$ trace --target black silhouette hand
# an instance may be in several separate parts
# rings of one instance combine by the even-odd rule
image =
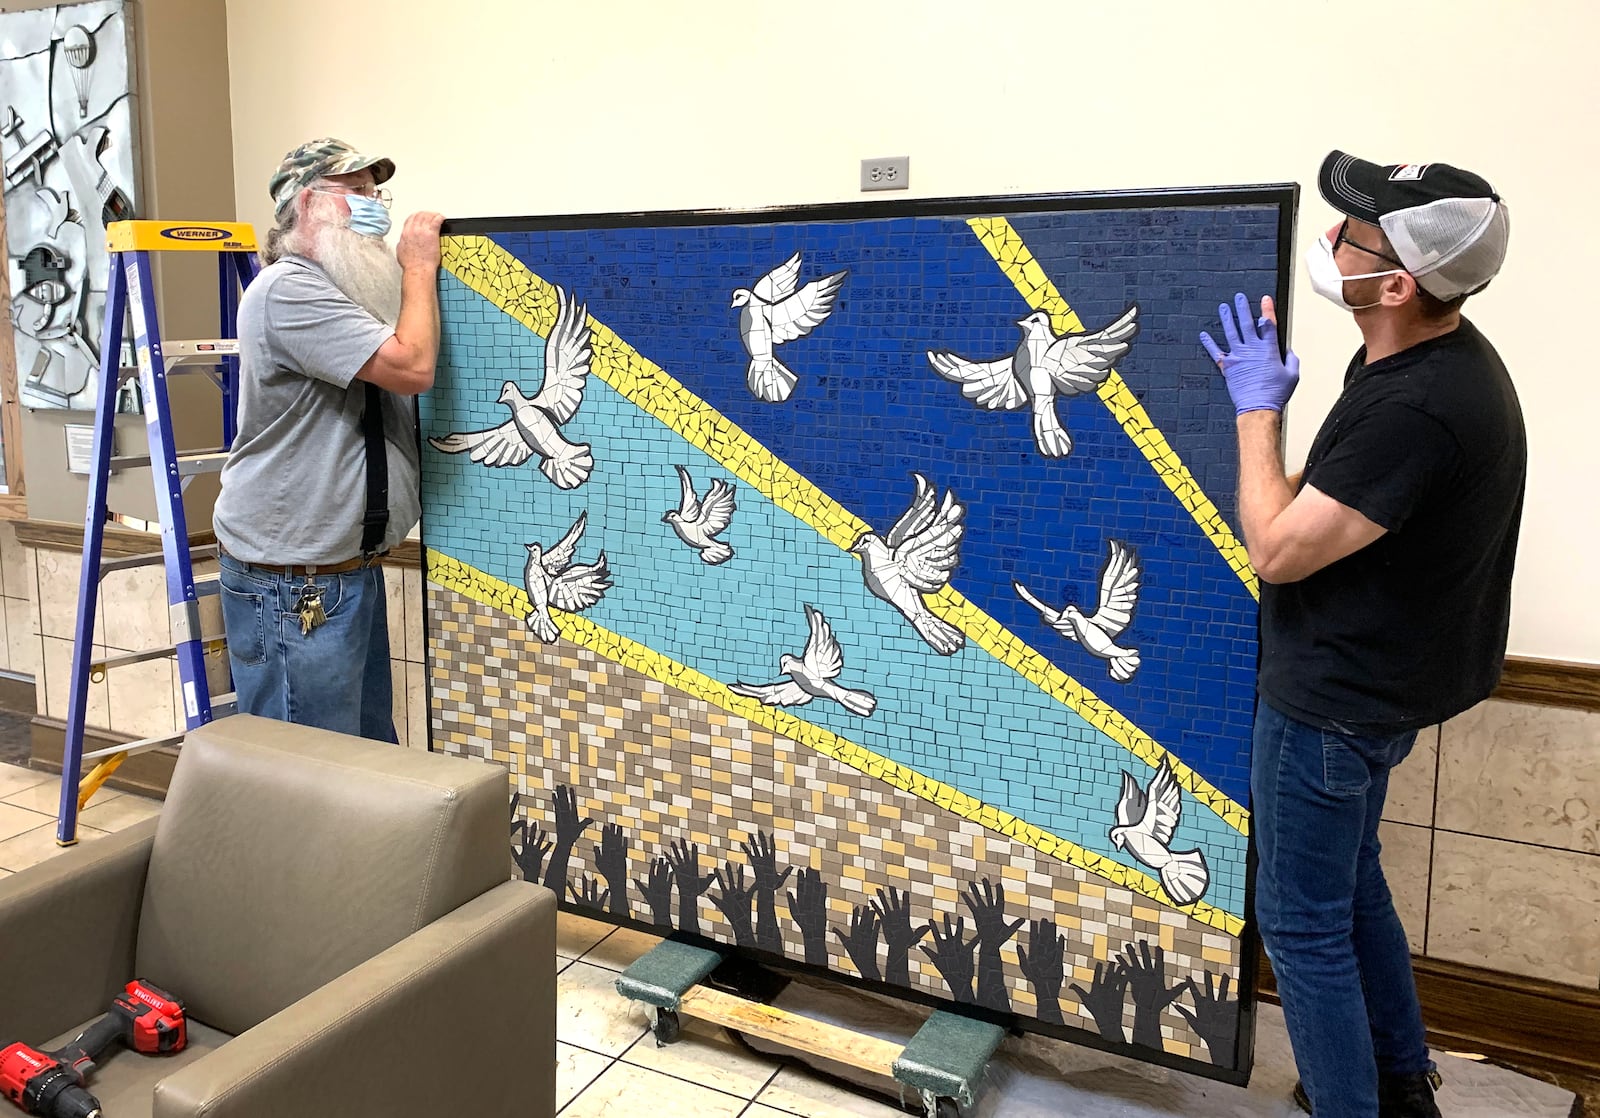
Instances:
[[[1096,966],[1094,978],[1088,991],[1075,982],[1071,987],[1084,1008],[1092,1015],[1103,1038],[1116,1043],[1127,1043],[1122,1018],[1129,976],[1115,963],[1098,962]]]
[[[606,882],[611,900],[610,910],[615,916],[630,917],[631,913],[627,898],[628,837],[620,825],[608,823],[603,826],[600,842],[593,847],[596,867]]]
[[[672,896],[674,876],[671,863],[665,856],[658,856],[651,860],[648,881],[634,879],[634,883],[651,909],[653,923],[657,926],[671,927],[672,923]]]
[[[900,891],[891,886],[886,889],[880,887],[872,906],[881,920],[883,936],[888,949],[885,971],[886,982],[909,985],[909,950],[928,934],[931,925],[922,924],[912,928],[908,891]]]
[[[555,844],[549,833],[540,828],[529,831],[525,822],[522,826],[524,832],[521,849],[514,849],[514,858],[525,880],[536,884],[541,882],[541,871],[545,859]]]
[[[1133,1039],[1136,1044],[1161,1050],[1163,1046],[1160,1028],[1161,1013],[1189,986],[1187,981],[1171,988],[1166,988],[1164,951],[1158,944],[1152,953],[1149,941],[1141,941],[1137,948],[1128,943],[1121,957],[1121,966],[1127,978],[1135,1009]]]
[[[721,891],[711,899],[731,924],[736,943],[741,946],[755,946],[755,938],[751,923],[751,899],[756,886],[745,887],[744,867],[727,861],[724,869],[716,871],[716,880]]]
[[[562,896],[567,890],[567,869],[570,852],[585,828],[593,823],[592,818],[579,818],[578,798],[570,786],[562,785],[556,788],[553,797],[556,831],[556,843],[547,868],[544,884]]]
[[[754,839],[748,839],[742,844],[754,874],[756,904],[756,943],[760,948],[776,952],[782,952],[782,936],[775,913],[775,895],[792,872],[793,867],[786,867],[780,876],[776,871],[776,854],[770,835],[763,831],[758,831]]]
[[[1000,948],[1027,922],[1024,918],[1008,923],[1005,916],[1005,893],[1003,884],[997,886],[985,877],[981,891],[977,882],[970,882],[963,899],[974,917],[974,928],[979,945],[977,999],[981,1005],[1007,1012],[1010,1008]]]
[[[587,907],[598,909],[603,909],[610,891],[600,889],[598,881],[592,875],[584,874],[582,882],[582,891],[576,886],[569,887],[574,899]]]
[[[1212,1062],[1216,1066],[1232,1067],[1235,1062],[1238,1023],[1237,1002],[1229,998],[1231,975],[1222,975],[1219,985],[1211,972],[1205,972],[1206,985],[1204,991],[1192,978],[1186,983],[1194,996],[1195,1008],[1192,1012],[1181,1004],[1174,1007],[1188,1022],[1191,1028],[1205,1043]]]
[[[801,931],[806,963],[816,965],[828,965],[827,938],[827,888],[818,871],[804,867],[796,876],[796,889],[787,893],[790,914]]]
[[[715,875],[701,876],[699,872],[699,850],[697,844],[678,839],[673,842],[669,853],[678,894],[678,926],[681,931],[699,934],[699,925],[697,901],[715,879]]]
[[[868,906],[858,905],[853,909],[848,936],[836,926],[831,930],[846,950],[861,976],[873,980],[880,980],[877,958],[879,919],[875,911]]]
[[[1028,948],[1018,946],[1019,966],[1034,990],[1039,1019],[1053,1023],[1065,1023],[1059,1000],[1065,973],[1064,956],[1065,937],[1058,932],[1051,919],[1034,920],[1029,939]]]
[[[957,916],[953,919],[946,913],[942,932],[938,925],[930,922],[928,927],[932,933],[934,946],[922,945],[920,949],[933,963],[940,972],[958,1003],[969,1004],[974,1002],[972,986],[974,970],[973,949],[979,941],[976,935],[970,940],[963,942],[964,917]]]

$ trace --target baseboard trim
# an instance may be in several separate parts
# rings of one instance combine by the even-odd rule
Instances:
[[[171,747],[151,750],[128,757],[106,782],[108,787],[156,798],[164,798],[169,786],[178,751]],[[65,721],[37,715],[31,720],[31,767],[59,774],[62,770],[66,729]],[[136,739],[95,728],[85,728],[85,752],[124,744]]]
[[[1591,1076],[1600,1074],[1600,992],[1431,958],[1413,957],[1413,968],[1431,1044],[1438,1049],[1473,1052],[1520,1067]],[[1276,981],[1264,952],[1258,965],[1258,992],[1276,998]]]
[[[1600,664],[1539,659],[1524,657],[1507,657],[1501,681],[1492,697],[1500,700],[1600,712]]]
[[[14,714],[33,715],[36,710],[37,696],[36,684],[33,677],[10,672],[0,672],[0,710]]]

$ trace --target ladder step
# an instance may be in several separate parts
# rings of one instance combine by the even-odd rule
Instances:
[[[239,343],[237,339],[207,339],[209,340],[166,341],[161,344],[162,356],[168,369],[180,365],[213,365],[219,363],[222,358],[239,355]]]
[[[111,669],[173,656],[177,650],[177,644],[109,656],[91,661],[89,667],[91,678],[96,679]],[[221,644],[226,639],[223,633],[196,638],[206,645]]]
[[[180,477],[220,471],[229,456],[227,448],[218,447],[180,453],[176,460]],[[111,467],[113,471],[151,466],[152,460],[150,454],[136,455],[116,456],[111,459]]]
[[[213,718],[219,718],[234,715],[237,711],[237,697],[236,692],[230,692],[226,694],[214,697],[211,702]]]
[[[100,565],[100,573],[102,578],[107,574],[118,571],[162,564],[164,560],[164,552],[156,551],[132,556],[103,560]],[[190,557],[191,563],[219,557],[216,544],[208,544],[190,548]],[[203,576],[209,578],[213,576]]]
[[[181,744],[186,734],[186,732],[139,740],[86,752],[82,754],[82,761],[92,761],[119,753],[130,755],[154,749]]]

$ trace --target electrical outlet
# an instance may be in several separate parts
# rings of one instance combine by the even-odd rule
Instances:
[[[867,191],[909,189],[909,156],[864,159],[861,163],[861,191]]]

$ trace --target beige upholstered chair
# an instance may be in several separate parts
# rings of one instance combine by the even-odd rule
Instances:
[[[444,1116],[547,1118],[555,1114],[555,895],[514,878],[507,833],[508,779],[500,768],[240,715],[191,732],[182,749],[161,816],[0,881],[0,1045],[15,1040],[53,1048],[101,1013],[127,980],[142,977],[185,1001],[190,1019],[188,1050],[167,1058],[118,1053],[89,1082],[109,1118]]]

